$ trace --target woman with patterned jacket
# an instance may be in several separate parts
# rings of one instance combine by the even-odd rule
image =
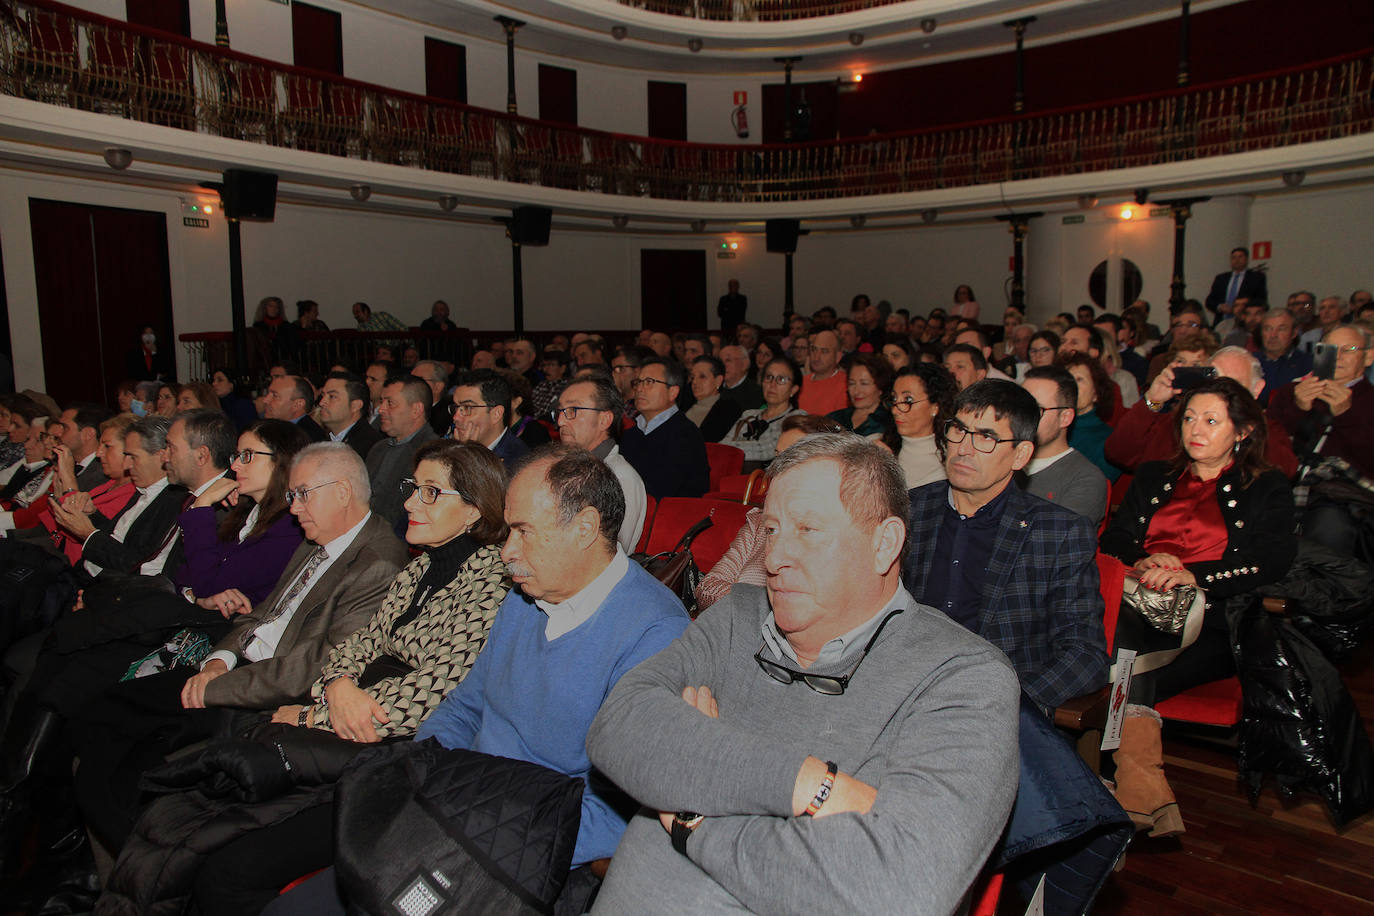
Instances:
[[[414,476],[400,484],[409,493],[404,504],[409,516],[406,541],[424,551],[397,575],[384,602],[369,624],[334,648],[312,690],[313,706],[281,706],[273,720],[332,731],[344,739],[366,743],[412,735],[428,714],[465,675],[484,644],[490,624],[511,583],[500,553],[507,531],[504,519],[505,470],[492,451],[474,443],[438,440],[421,447],[416,453]]]

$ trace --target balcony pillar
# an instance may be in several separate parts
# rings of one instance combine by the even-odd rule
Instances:
[[[493,18],[503,27],[506,38],[507,62],[507,76],[508,88],[506,109],[509,114],[517,114],[517,104],[515,66],[515,35],[517,30],[525,25],[525,22],[505,16],[498,16]]]
[[[229,47],[230,43],[227,23],[226,0],[215,0],[215,44],[220,47]]]
[[[1185,302],[1185,282],[1184,277],[1186,224],[1191,215],[1191,205],[1209,200],[1209,197],[1194,197],[1160,202],[1170,207],[1174,222],[1174,237],[1173,260],[1169,302],[1171,310],[1175,309]]]
[[[1010,304],[1024,314],[1025,310],[1024,259],[1024,241],[1028,231],[1030,220],[1042,216],[1042,212],[1000,215],[996,217],[999,221],[1007,222],[1013,238],[1013,273]]]
[[[1023,46],[1024,34],[1027,26],[1037,20],[1033,15],[1004,22],[1003,25],[1013,29],[1015,37],[1015,52],[1016,78],[1013,108],[1013,113],[1020,113],[1024,111],[1025,107],[1024,74],[1024,51]]]
[[[794,64],[802,59],[800,56],[774,58],[774,62],[784,64],[784,109],[785,115],[784,119],[783,136],[784,142],[790,142],[793,138],[792,72]]]

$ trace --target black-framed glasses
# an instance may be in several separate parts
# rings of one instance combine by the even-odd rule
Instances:
[[[243,449],[238,451],[231,453],[230,458],[231,463],[237,462],[242,465],[246,465],[251,464],[255,456],[259,455],[271,458],[276,458],[276,452],[250,449]]]
[[[307,505],[309,500],[309,495],[312,491],[341,482],[336,479],[317,485],[310,487],[299,487],[287,490],[285,496],[289,505],[293,504],[298,501],[303,505]]]
[[[471,417],[477,410],[482,409],[490,410],[494,405],[482,403],[466,402],[460,402],[455,404],[453,410],[454,414],[465,417]]]
[[[1077,409],[1074,407],[1066,407],[1062,406],[1048,407],[1039,407],[1040,416],[1043,417],[1047,412],[1054,411],[1064,411],[1066,410],[1073,411]]]
[[[760,382],[766,384],[789,385],[794,384],[792,375],[783,376],[781,375],[770,375],[764,375],[760,378]]]
[[[412,478],[403,478],[399,483],[399,488],[403,501],[407,501],[412,493],[418,493],[421,502],[426,505],[432,505],[436,503],[440,495],[452,495],[460,497],[467,502],[471,502],[462,491],[455,489],[447,489],[425,484],[419,484]]]
[[[918,404],[931,401],[929,398],[914,399],[909,397],[899,400],[891,398],[887,399],[886,404],[891,410],[905,414],[908,413]]]
[[[601,408],[582,406],[569,406],[567,407],[556,407],[551,410],[551,417],[555,423],[559,420],[560,416],[572,421],[576,419],[579,411],[585,411],[597,413],[602,412],[607,412],[607,409]]]
[[[790,684],[800,681],[813,690],[824,695],[835,696],[843,695],[852,678],[889,621],[895,616],[903,612],[905,608],[898,608],[887,614],[863,649],[858,659],[847,674],[838,676],[812,674],[794,670],[764,657],[763,653],[767,646],[766,641],[754,658],[758,665],[769,677],[783,684]]]
[[[633,388],[639,388],[646,385],[659,384],[669,387],[669,383],[663,380],[651,377],[638,377],[631,383]]]
[[[1005,443],[1015,443],[1022,441],[1015,438],[999,438],[987,432],[971,430],[955,418],[946,421],[944,428],[944,434],[946,441],[952,444],[961,443],[967,436],[971,436],[974,449],[979,452],[989,454],[996,450],[998,445]]]

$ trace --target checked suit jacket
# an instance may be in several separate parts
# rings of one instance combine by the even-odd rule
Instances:
[[[1103,606],[1095,557],[1097,540],[1091,522],[1084,517],[1029,494],[1009,482],[1011,488],[986,569],[976,632],[1009,656],[1025,693],[1044,709],[1051,709],[1074,697],[1096,690],[1107,682],[1109,664],[1103,626]],[[903,571],[905,584],[918,601],[929,604],[924,595],[940,526],[945,518],[949,497],[949,482],[941,480],[910,492],[909,537],[912,545]]]

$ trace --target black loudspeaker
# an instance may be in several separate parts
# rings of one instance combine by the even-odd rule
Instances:
[[[800,222],[795,219],[767,219],[766,224],[766,251],[773,253],[795,253],[800,231]]]
[[[509,229],[511,241],[522,246],[545,246],[549,243],[552,210],[548,208],[537,206],[521,206],[513,209]]]
[[[223,174],[223,184],[221,195],[225,217],[232,220],[269,221],[274,219],[278,178],[277,174],[239,169],[226,169]]]

